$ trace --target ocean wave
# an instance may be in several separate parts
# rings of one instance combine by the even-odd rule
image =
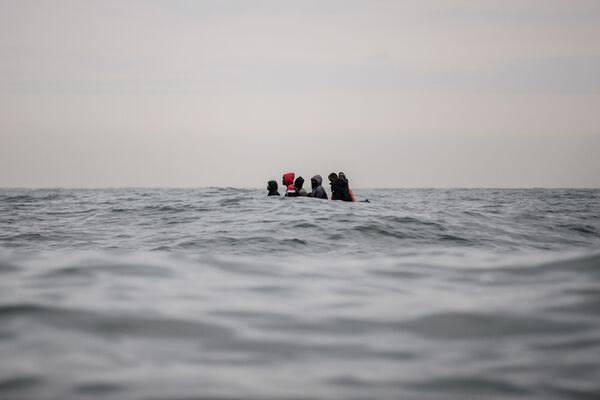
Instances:
[[[340,253],[362,255],[372,253],[393,253],[397,247],[447,246],[483,248],[498,250],[563,249],[586,248],[600,245],[600,202],[597,197],[570,197],[565,200],[555,191],[503,191],[503,195],[519,205],[518,214],[503,206],[509,199],[500,199],[490,191],[430,191],[366,191],[363,196],[373,198],[373,203],[349,203],[286,198],[268,199],[261,192],[245,189],[212,188],[188,190],[64,190],[59,193],[58,203],[27,203],[32,197],[47,197],[47,193],[22,194],[6,191],[0,201],[0,226],[4,233],[0,245],[38,249],[69,247],[118,248],[129,250],[147,250],[161,248],[229,253],[234,245],[236,254],[305,252],[307,246],[315,246],[314,252]],[[29,235],[19,236],[26,220],[34,230]],[[57,225],[64,229],[62,235],[48,234],[57,230]],[[556,198],[554,205],[549,208],[547,198]],[[556,215],[571,214],[556,221]]]
[[[443,313],[421,316],[402,324],[402,328],[406,329],[420,336],[435,339],[465,340],[498,339],[525,335],[544,336],[556,334],[571,334],[581,331],[589,330],[594,327],[586,324],[563,321],[557,321],[549,318],[535,317],[527,315],[504,314],[500,312],[494,312],[489,314],[465,313]]]
[[[167,252],[47,251],[35,252],[0,250],[4,276],[0,283],[0,348],[6,368],[0,370],[0,397],[45,397],[41,393],[70,399],[89,394],[98,397],[147,397],[148,387],[162,398],[192,396],[199,390],[217,397],[228,386],[212,373],[215,369],[229,377],[238,374],[257,383],[246,395],[247,399],[273,396],[270,377],[276,370],[289,385],[278,386],[283,397],[295,393],[292,387],[311,387],[306,396],[320,398],[324,392],[346,397],[361,393],[382,397],[401,394],[416,398],[435,398],[441,389],[450,396],[508,396],[541,392],[550,397],[564,397],[577,382],[584,382],[580,394],[592,393],[594,379],[571,371],[598,368],[592,356],[600,347],[600,327],[594,307],[599,298],[597,289],[600,254],[551,255],[544,253],[500,257],[496,254],[440,249],[427,251],[408,250],[398,256],[317,258],[268,256],[202,255]],[[517,378],[535,375],[538,382],[560,379],[553,387]],[[177,386],[178,390],[161,392],[161,376]],[[19,366],[38,362],[44,354],[44,368],[24,369]],[[572,361],[567,370],[559,365],[566,356]],[[297,374],[297,368],[311,368],[311,374]],[[198,384],[197,372],[206,379]],[[239,394],[239,388],[227,394]]]
[[[310,199],[267,199],[263,191],[219,188],[202,189],[135,189],[36,191],[0,190],[0,399],[91,398],[316,398],[411,398],[420,399],[521,397],[534,398],[591,398],[599,391],[600,311],[600,191],[530,190],[356,190],[356,195],[370,198],[372,203],[343,203]],[[61,195],[46,201],[31,201],[52,194]]]
[[[16,242],[19,244],[25,244],[26,242],[50,240],[49,236],[38,233],[20,233],[18,234],[1,237],[1,241],[10,242]]]

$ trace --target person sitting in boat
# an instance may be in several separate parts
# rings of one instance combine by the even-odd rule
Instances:
[[[328,199],[328,196],[325,190],[322,185],[322,178],[320,175],[316,175],[311,178],[311,185],[312,191],[307,195],[310,197],[322,199]]]
[[[328,177],[330,182],[332,195],[331,198],[333,200],[339,200],[351,202],[353,201],[348,188],[348,183],[346,179],[340,179],[336,173],[331,173]]]
[[[294,184],[295,173],[291,172],[289,172],[284,174],[282,179],[282,183],[286,190],[285,196],[292,197],[293,197],[297,196],[296,191]]]
[[[280,196],[279,192],[278,191],[278,185],[276,181],[275,180],[271,180],[267,182],[269,183],[268,184],[267,188],[268,192],[268,196]]]
[[[288,191],[285,195],[289,197],[298,197],[305,196],[307,195],[306,190],[302,189],[302,186],[304,186],[304,178],[300,176],[299,176],[294,183],[294,190],[288,190]]]
[[[339,172],[338,177],[343,180],[345,180],[347,188],[351,198],[351,201],[354,202],[356,201],[353,192],[349,187],[349,182],[347,178],[346,177],[344,172]]]
[[[307,196],[307,193],[305,189],[303,189],[304,180],[301,176],[297,178],[296,179],[294,185],[297,195],[298,196]]]

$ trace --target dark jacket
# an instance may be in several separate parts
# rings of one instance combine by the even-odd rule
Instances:
[[[298,177],[295,181],[293,185],[289,185],[286,194],[287,197],[296,197],[307,196],[307,192],[303,188],[304,179],[302,177]]]
[[[323,199],[328,199],[327,193],[326,192],[322,185],[322,178],[320,175],[316,175],[311,178],[311,184],[312,190],[310,194],[307,196],[311,197]]]
[[[346,179],[338,177],[331,182],[332,200],[339,200],[351,202],[353,201],[349,191],[348,185],[348,181]]]
[[[339,172],[338,177],[346,182],[346,186],[348,186],[348,191],[352,202],[356,202],[355,197],[352,190],[349,187],[349,182],[347,178],[343,172]]]
[[[267,190],[268,188],[268,196],[280,196],[280,195],[278,191],[278,186],[276,181],[272,180],[268,182]]]

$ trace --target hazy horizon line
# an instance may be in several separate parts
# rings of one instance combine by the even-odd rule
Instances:
[[[488,190],[522,190],[527,189],[531,190],[540,189],[569,190],[600,190],[600,187],[574,186],[570,187],[560,186],[516,186],[512,187],[506,186],[491,186],[487,187],[483,186],[409,186],[371,187],[351,186],[355,190],[479,190],[483,189]],[[67,186],[51,186],[27,187],[29,186],[16,187],[0,186],[0,190],[98,190],[121,189],[175,189],[179,190],[186,189],[225,189],[266,190],[266,188],[256,186],[252,187],[248,186],[244,187],[228,186],[91,186],[87,187]]]

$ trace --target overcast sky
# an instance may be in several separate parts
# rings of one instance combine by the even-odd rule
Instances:
[[[306,177],[344,170],[354,187],[600,187],[600,0],[409,1],[347,0],[200,1],[184,0],[152,1],[60,1],[0,0],[0,187],[227,186],[261,187],[290,169]]]

